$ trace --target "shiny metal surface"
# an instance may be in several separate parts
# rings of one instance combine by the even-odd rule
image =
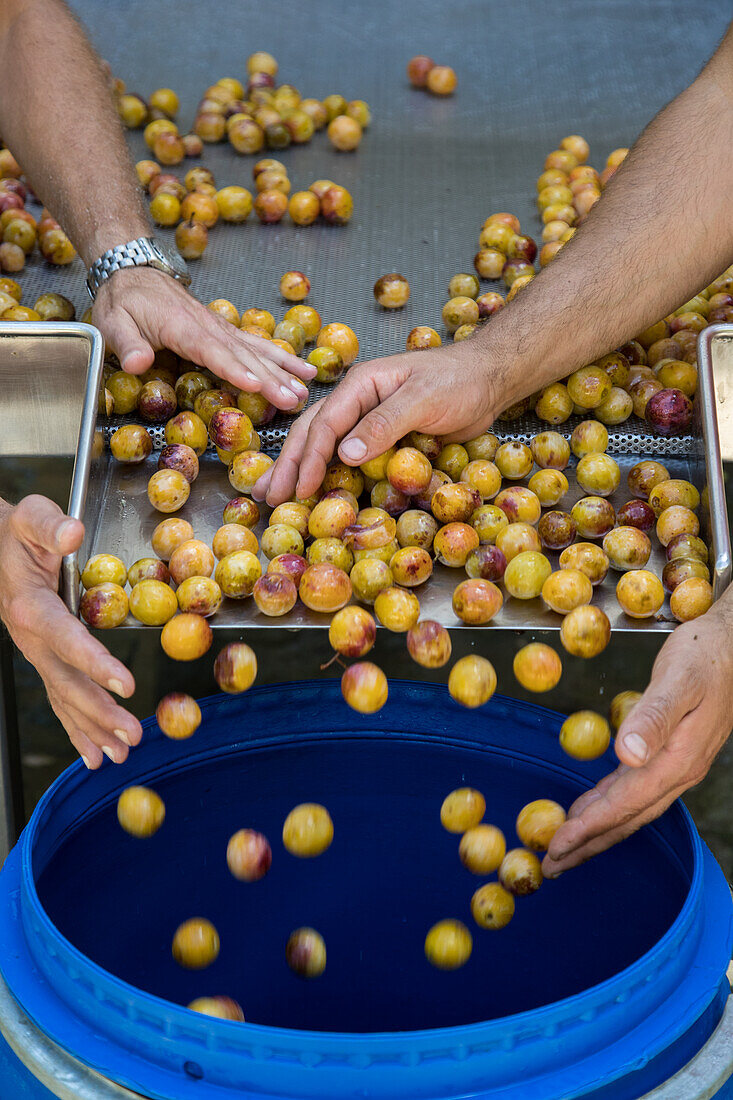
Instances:
[[[16,842],[25,821],[20,766],[20,757],[15,685],[13,674],[13,645],[4,627],[0,622],[0,868]]]
[[[630,497],[626,477],[631,467],[642,457],[662,459],[673,477],[685,478],[696,484],[708,506],[701,509],[703,531],[711,548],[711,574],[717,599],[730,581],[731,547],[715,411],[715,378],[721,378],[719,358],[733,347],[733,326],[717,326],[708,340],[701,342],[700,386],[695,401],[694,434],[685,438],[683,454],[661,454],[657,439],[646,435],[638,439],[642,452],[629,455],[611,439],[608,451],[613,452],[622,473],[620,488],[610,498],[616,509]],[[106,447],[87,448],[89,504],[84,555],[103,552],[114,553],[129,566],[139,558],[152,554],[150,541],[154,527],[164,516],[151,507],[147,495],[147,481],[158,465],[155,450],[143,466],[126,467],[115,462]],[[223,465],[209,449],[200,461],[200,473],[186,505],[176,514],[191,521],[196,536],[209,544],[222,521],[223,506],[234,495]],[[331,617],[313,612],[300,603],[285,617],[277,620],[260,614],[253,600],[235,601],[225,599],[219,612],[211,620],[214,629],[241,627],[265,629],[277,627],[308,628],[327,626]],[[457,619],[451,606],[454,587],[466,574],[437,564],[431,579],[416,591],[421,604],[421,615],[460,630],[472,629]],[[606,612],[614,630],[641,632],[669,632],[676,625],[667,601],[657,617],[634,621],[623,613],[614,595],[619,574],[611,572],[597,589],[593,601]],[[563,620],[539,599],[524,601],[509,599],[487,629],[532,630],[558,630]],[[568,510],[584,494],[574,480],[575,459],[568,470],[570,489],[558,507]],[[660,576],[666,559],[657,539],[652,538],[653,550],[648,567]],[[74,478],[83,479],[85,471],[80,454]],[[141,630],[141,625],[130,615],[123,627]],[[269,511],[265,508],[256,533],[261,537]],[[547,553],[556,568],[557,554]],[[264,573],[268,560],[260,554]],[[714,375],[713,360],[719,365]],[[68,606],[77,609],[72,599]]]
[[[58,1100],[146,1100],[141,1094],[129,1090],[107,1079],[69,1055],[35,1026],[12,995],[4,979],[0,975],[0,1034],[16,1056],[35,1078]],[[15,1100],[4,1096],[2,1100]]]
[[[545,156],[565,132],[581,132],[591,144],[591,163],[601,166],[612,148],[630,143],[652,115],[691,80],[713,50],[728,17],[717,9],[694,21],[679,0],[657,0],[653,6],[610,0],[589,14],[585,0],[565,0],[561,11],[524,0],[490,6],[469,0],[459,8],[378,2],[358,9],[323,0],[316,19],[309,8],[289,9],[287,22],[274,23],[267,7],[244,0],[238,6],[215,0],[204,8],[187,0],[131,0],[121,8],[87,0],[74,0],[73,6],[116,73],[144,94],[158,82],[175,88],[182,101],[177,123],[186,132],[203,89],[221,74],[242,75],[248,48],[269,48],[280,60],[280,79],[293,82],[304,96],[324,96],[336,90],[368,100],[374,119],[356,153],[339,154],[321,132],[309,143],[276,153],[288,167],[294,191],[325,175],[348,187],[355,198],[355,216],[347,227],[296,227],[286,218],[276,226],[217,224],[204,257],[191,265],[194,293],[204,302],[225,295],[241,310],[254,305],[271,309],[278,320],[289,306],[278,294],[279,275],[290,267],[307,272],[313,288],[309,299],[326,321],[341,320],[352,325],[361,341],[360,360],[401,350],[413,325],[432,324],[445,335],[439,315],[452,273],[471,269],[480,225],[490,210],[509,209],[519,215],[524,230],[539,239],[542,225],[535,203],[535,180]],[[89,532],[85,553],[117,545],[126,561],[148,549],[137,528],[145,488],[121,485],[116,472],[103,460],[92,478],[86,516]],[[408,86],[405,61],[415,50],[426,50],[457,69],[460,84],[455,95],[442,100]],[[80,311],[87,306],[82,261],[55,270],[33,258],[22,275],[27,302],[43,288],[71,296]],[[651,441],[638,420],[611,431],[613,454],[670,456],[692,461],[693,438]],[[213,170],[218,185],[242,184],[251,188],[252,157],[240,157],[225,143],[205,146],[200,161]],[[411,282],[411,299],[402,311],[382,311],[371,294],[375,278],[389,270],[402,271]],[[677,61],[647,79],[648,42]],[[262,437],[275,448],[284,437],[289,418],[279,418]],[[532,418],[505,425],[509,435],[522,438],[539,427]],[[507,48],[512,64],[486,67],[487,48]],[[128,135],[134,158],[151,155],[139,130]],[[199,509],[207,474],[205,469],[186,509]],[[538,621],[529,607],[518,612],[518,624]],[[221,613],[217,621],[252,612],[242,608]],[[419,42],[404,34],[407,26],[420,26]],[[186,161],[172,171],[181,178],[192,162]],[[173,229],[156,231],[172,242]],[[211,27],[227,31],[211,39]],[[425,591],[426,605],[439,599]]]
[[[89,325],[75,322],[0,322],[0,381],[3,397],[0,407],[0,495],[3,495],[2,458],[36,460],[40,457],[76,456],[69,500],[68,515],[83,520],[94,440],[98,395],[104,355],[104,341],[98,330]],[[61,594],[72,611],[78,611],[78,575],[76,555],[69,555],[62,564],[60,583]]]
[[[457,271],[472,271],[479,229],[491,210],[512,210],[526,232],[539,239],[543,227],[536,205],[535,181],[546,155],[566,133],[581,133],[591,144],[591,163],[601,169],[610,150],[629,145],[662,105],[689,83],[715,48],[731,15],[724,5],[708,5],[703,15],[678,0],[607,0],[591,5],[582,0],[543,5],[534,0],[461,0],[456,6],[416,2],[353,4],[319,0],[317,5],[289,5],[286,19],[273,18],[272,4],[227,0],[127,0],[122,4],[103,4],[96,0],[73,0],[71,4],[114,71],[130,88],[145,96],[160,84],[175,89],[182,103],[176,120],[183,134],[190,128],[202,90],[222,75],[244,76],[247,53],[261,47],[274,53],[280,63],[279,80],[293,83],[304,96],[323,97],[335,91],[368,101],[374,119],[356,153],[337,153],[322,131],[310,143],[275,152],[288,167],[294,192],[325,176],[349,188],[355,199],[355,215],[347,227],[295,227],[286,216],[280,224],[262,227],[252,214],[244,225],[216,224],[203,258],[190,264],[193,293],[204,303],[224,295],[240,310],[261,305],[280,319],[288,306],[278,292],[279,277],[287,269],[302,269],[313,282],[309,299],[326,321],[343,320],[357,331],[363,360],[404,350],[407,334],[414,325],[430,324],[449,340],[440,319],[450,277]],[[73,299],[79,317],[89,304],[82,261],[53,269],[35,254],[21,275],[27,305],[40,290],[54,290]],[[258,156],[240,156],[226,143],[205,146],[201,156],[171,169],[179,178],[198,161],[214,172],[218,186],[237,184],[253,189],[251,168]],[[457,69],[457,94],[443,99],[409,87],[404,64],[414,52],[426,52]],[[371,289],[378,275],[399,270],[410,280],[411,298],[403,310],[385,311],[375,303]],[[611,433],[628,454],[643,452],[644,425],[634,418]],[[279,416],[262,434],[266,446],[280,447],[291,418]],[[134,159],[151,156],[140,130],[127,134]],[[659,57],[674,57],[674,64],[656,66],[653,80],[648,80],[649,42]],[[689,440],[658,440],[659,453],[685,453]],[[509,426],[514,435],[539,430],[533,417]],[[172,244],[175,230],[164,228],[155,233]],[[665,278],[650,258],[649,278]],[[329,388],[313,385],[314,397]]]
[[[162,83],[175,89],[182,101],[177,121],[185,134],[204,89],[223,74],[242,78],[249,50],[269,49],[279,61],[278,81],[293,83],[302,95],[322,98],[335,91],[369,102],[373,120],[356,152],[339,154],[321,131],[310,143],[273,152],[289,169],[293,192],[324,176],[346,186],[355,198],[355,215],[347,227],[294,227],[287,216],[278,225],[260,226],[252,214],[244,225],[215,225],[204,257],[190,264],[193,291],[204,303],[223,295],[241,311],[253,305],[269,309],[279,321],[288,306],[278,293],[279,277],[288,269],[304,270],[313,285],[308,299],[325,320],[348,322],[360,337],[360,361],[403,351],[408,332],[416,325],[433,325],[449,343],[440,315],[452,274],[472,270],[480,226],[491,211],[510,210],[520,218],[523,231],[539,240],[543,226],[536,205],[535,183],[546,155],[566,133],[581,133],[591,144],[590,162],[600,170],[612,148],[629,145],[662,105],[691,81],[715,48],[731,14],[720,5],[693,12],[678,0],[540,3],[536,0],[461,0],[456,4],[375,1],[359,4],[320,0],[314,5],[289,5],[286,19],[273,18],[273,6],[249,0],[210,0],[205,6],[189,0],[127,0],[123,5],[100,5],[98,0],[71,0],[116,73],[143,95]],[[404,67],[413,53],[426,53],[457,70],[458,88],[452,97],[435,97],[409,86]],[[237,156],[227,142],[205,146],[200,161],[214,172],[218,186],[237,184],[253,189],[251,169],[258,156]],[[376,304],[371,290],[378,275],[398,270],[410,281],[411,297],[404,309],[386,312]],[[644,425],[635,418],[613,432],[628,454],[644,453]],[[265,447],[280,448],[291,418],[278,416],[262,433]],[[659,454],[686,453],[690,440],[659,440]],[[653,81],[648,79],[650,42],[659,57],[675,57],[674,65],[656,65]],[[150,157],[140,130],[128,135],[135,158]],[[540,430],[535,417],[507,426],[513,435]],[[172,169],[179,179],[194,160]],[[327,386],[312,385],[314,397],[329,391]],[[155,231],[171,242],[172,228]],[[650,270],[649,278],[664,278],[664,272]]]
[[[92,542],[89,553],[109,552],[120,557],[128,567],[138,558],[154,555],[149,541],[156,524],[166,517],[151,507],[147,495],[147,481],[158,465],[155,451],[143,466],[126,467],[116,463],[106,451],[100,460],[89,491],[102,497],[102,509],[89,525]],[[547,609],[540,599],[525,601],[509,599],[490,625],[483,628],[467,627],[452,612],[452,596],[455,586],[466,577],[465,571],[436,564],[432,577],[415,591],[421,603],[421,617],[435,619],[458,630],[558,630],[562,617]],[[200,472],[185,506],[174,514],[190,521],[196,537],[209,544],[222,521],[222,511],[228,500],[237,495],[230,486],[224,465],[208,454],[200,459]],[[286,617],[275,619],[260,614],[252,598],[240,601],[225,599],[219,612],[210,620],[213,629],[239,627],[250,629],[328,627],[331,616],[312,612],[299,602]],[[675,624],[666,601],[658,619],[632,620],[623,614],[615,598],[615,587],[619,574],[611,573],[597,589],[593,602],[605,610],[615,630],[641,632],[668,632]],[[689,459],[664,458],[672,477],[688,478],[702,487],[700,465],[692,455]],[[625,477],[639,457],[653,457],[649,454],[640,456],[615,455],[621,471],[621,487],[609,498],[617,508],[630,497]],[[571,488],[558,506],[567,510],[584,494],[574,481],[574,464],[566,470]],[[660,575],[665,561],[663,550],[653,537],[653,550],[648,567]],[[130,615],[121,629],[147,630]],[[263,514],[256,531],[259,537],[264,529],[269,509],[262,507]],[[547,552],[556,569],[558,554]],[[260,554],[264,573],[268,560]]]
[[[84,518],[104,346],[100,332],[86,324],[54,322],[0,322],[0,496],[15,504],[20,469],[39,470],[47,463],[66,467],[75,456],[68,511],[74,518]],[[4,859],[18,835],[22,822],[17,776],[17,731],[9,702],[14,689],[2,659],[0,673],[0,862]],[[73,612],[78,609],[79,587],[76,555],[68,556],[61,565],[60,592]],[[44,492],[43,484],[38,484],[36,491]]]
[[[0,383],[2,387],[0,406],[0,457],[36,455],[74,455],[79,440],[80,418],[87,385],[87,370],[92,353],[92,330],[89,326],[72,323],[0,322]],[[2,476],[0,472],[0,491],[2,487]]]
[[[698,366],[700,393],[699,404],[705,448],[706,479],[709,495],[708,521],[710,530],[709,536],[714,551],[711,564],[715,599],[719,598],[731,582],[732,571],[730,527],[726,509],[726,500],[722,460],[733,461],[733,325],[713,325],[702,332],[698,339]]]
[[[696,1056],[681,1070],[661,1086],[644,1095],[640,1100],[714,1100],[733,1075],[733,996],[727,1002],[723,1016],[712,1036]]]

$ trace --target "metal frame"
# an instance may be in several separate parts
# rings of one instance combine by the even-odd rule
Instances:
[[[25,818],[21,763],[13,666],[13,644],[4,626],[0,622],[0,866],[18,838]]]
[[[38,1081],[58,1100],[147,1100],[143,1096],[113,1082],[94,1071],[67,1053],[46,1035],[32,1022],[12,995],[4,979],[0,975],[0,1033],[12,1052],[33,1076]]]
[[[22,1064],[58,1100],[147,1100],[141,1094],[133,1092],[103,1077],[68,1054],[35,1026],[12,995],[4,979],[0,975],[0,1034]],[[708,1100],[714,1097],[733,1074],[733,998],[729,998],[723,1016],[714,1033],[695,1058],[666,1083],[643,1096],[639,1100]]]
[[[98,330],[87,324],[72,322],[0,322],[0,340],[17,336],[39,340],[39,347],[47,338],[76,337],[89,342],[89,355],[72,478],[68,511],[72,517],[83,520],[89,481],[89,470],[94,441],[98,396],[104,357],[104,341]],[[0,865],[15,843],[25,820],[18,725],[13,668],[13,643],[0,623]],[[64,558],[60,573],[60,594],[74,614],[78,611],[79,589],[76,554]]]
[[[724,421],[726,436],[721,436],[721,418],[717,413],[730,399],[730,391],[733,386],[733,379],[716,376],[714,366],[713,343],[720,338],[733,343],[733,325],[718,324],[709,326],[701,332],[698,338],[698,373],[701,398],[699,403],[705,442],[705,457],[710,500],[710,526],[714,550],[713,575],[714,598],[718,600],[731,582],[732,574],[731,548],[722,460],[722,454],[733,454],[733,439],[727,439],[728,423]],[[729,408],[726,416],[732,416]]]
[[[633,456],[626,453],[628,441],[622,432],[617,449],[617,432],[610,432],[608,451],[615,455],[622,472],[622,484],[610,499],[615,508],[628,497],[625,476],[632,464],[643,458],[660,456],[667,464],[672,476],[692,479],[708,502],[709,524],[703,515],[703,525],[711,543],[711,571],[716,600],[731,581],[731,549],[715,402],[720,403],[710,339],[701,342],[701,360],[692,435],[682,438],[653,437],[650,432],[634,437],[637,447]],[[150,507],[145,484],[157,465],[156,450],[142,466],[125,467],[113,460],[108,450],[96,456],[90,472],[79,463],[76,476],[85,479],[84,494],[89,487],[90,507],[86,553],[111,552],[130,562],[149,553],[150,535],[161,516]],[[178,514],[192,522],[199,538],[209,541],[220,524],[223,504],[232,494],[223,465],[208,451],[201,459],[200,472],[189,501]],[[268,632],[279,626],[291,628],[324,628],[330,619],[298,604],[283,621],[262,616],[251,601],[226,601],[212,621],[213,630],[245,628]],[[457,620],[451,602],[457,580],[456,571],[436,563],[431,579],[417,592],[423,615],[459,632],[477,630]],[[538,599],[507,602],[484,634],[502,630],[558,631],[562,620]],[[655,632],[665,637],[676,624],[668,612],[647,620],[632,620],[622,613],[614,594],[616,578],[612,574],[596,591],[596,603],[608,614],[613,630],[636,634]],[[733,347],[733,325],[711,327],[712,335]],[[568,509],[583,493],[573,480],[561,506]],[[655,546],[648,567],[660,573],[664,562],[663,548]],[[513,424],[498,423],[493,428],[501,438],[517,438]],[[145,629],[130,616],[117,630]],[[85,442],[86,454],[91,455],[92,427]],[[266,513],[256,531],[260,536],[267,522]],[[162,429],[157,429],[155,446],[162,441]]]
[[[91,325],[74,322],[56,323],[52,326],[52,335],[62,334],[88,336],[91,342],[90,356],[84,400],[81,415],[78,442],[71,487],[68,511],[70,517],[83,521],[89,481],[89,474],[94,445],[94,438],[104,358],[104,340],[100,332]],[[78,555],[74,552],[63,559],[60,578],[60,594],[73,614],[78,614],[79,604],[79,582]],[[43,325],[39,333],[43,335]]]

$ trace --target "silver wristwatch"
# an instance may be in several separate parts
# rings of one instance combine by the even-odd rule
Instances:
[[[85,284],[93,301],[99,288],[117,271],[126,267],[141,266],[152,267],[169,275],[186,286],[190,286],[191,278],[186,263],[177,251],[156,238],[141,237],[107,251],[89,267]]]

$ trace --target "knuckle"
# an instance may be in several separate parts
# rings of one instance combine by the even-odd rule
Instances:
[[[23,498],[13,509],[10,515],[10,526],[14,533],[19,536],[23,535],[26,523],[38,523],[40,518],[45,516],[49,513],[60,514],[61,510],[48,499],[38,494],[32,494]]]
[[[684,781],[686,785],[693,785],[699,783],[707,773],[707,762],[700,752],[700,747],[693,742],[685,739],[671,747],[670,751],[674,762],[675,778],[679,781]]]
[[[32,604],[25,596],[17,595],[12,598],[7,605],[5,615],[8,626],[13,630],[22,633],[32,633],[34,628],[34,617]]]
[[[689,774],[689,782],[691,786],[696,786],[704,780],[707,774],[707,767],[702,766],[698,763],[695,767],[691,768]]]
[[[141,726],[137,725],[134,729],[127,729],[126,731],[129,739],[133,747],[139,745],[142,739],[143,733]]]
[[[53,681],[53,693],[62,707],[66,708],[74,705],[76,701],[74,692],[69,682],[64,677],[55,677]]]
[[[646,732],[654,737],[661,737],[666,729],[673,706],[673,701],[668,694],[664,693],[645,700],[643,708],[635,718],[635,724],[643,722]]]
[[[29,514],[29,510],[24,499],[11,511],[8,521],[8,527],[12,535],[17,539],[22,540],[24,537],[24,524]]]
[[[125,762],[129,755],[129,748],[117,739],[111,744],[106,743],[108,739],[105,735],[100,738],[99,747],[103,749],[109,749],[111,758],[115,764],[121,764]]]
[[[382,412],[376,411],[368,418],[367,426],[369,434],[376,444],[382,444],[386,445],[390,437],[392,427],[390,419]]]
[[[166,348],[177,342],[180,323],[178,318],[167,317],[160,325],[158,334],[160,343]],[[193,340],[191,350],[196,350],[196,344]],[[194,334],[189,331],[189,339]]]

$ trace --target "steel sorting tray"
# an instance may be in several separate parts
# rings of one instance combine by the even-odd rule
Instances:
[[[97,405],[104,353],[104,341],[99,331],[90,325],[74,322],[0,322],[0,381],[3,397],[0,407],[0,496],[12,498],[13,472],[30,467],[40,474],[34,491],[42,492],[43,469],[55,460],[73,459],[74,464],[68,508],[68,515],[82,520],[87,513],[87,493],[93,448],[101,448],[101,436],[95,433]],[[75,554],[64,559],[60,581],[61,594],[72,611],[78,611],[79,581]]]
[[[731,579],[731,554],[717,422],[719,414],[726,429],[726,451],[732,450],[730,403],[724,400],[733,380],[733,326],[715,326],[705,331],[700,344],[700,384],[695,404],[694,431],[685,455],[662,455],[671,475],[692,480],[702,493],[701,523],[711,550],[711,570],[717,599]],[[106,449],[95,454],[89,471],[90,498],[99,505],[87,518],[89,553],[111,552],[129,565],[138,558],[151,555],[150,540],[155,525],[164,517],[149,504],[146,491],[148,479],[158,464],[155,450],[143,466],[120,466]],[[199,475],[186,505],[176,514],[191,521],[196,536],[209,543],[221,522],[224,503],[237,493],[230,487],[225,468],[209,451],[201,459]],[[314,613],[299,603],[284,619],[272,619],[260,614],[252,600],[236,601],[226,600],[211,621],[212,627],[323,627],[329,624],[330,616]],[[436,565],[432,578],[417,590],[422,616],[436,619],[445,625],[467,630],[452,611],[452,593],[465,572]],[[509,599],[487,629],[559,629],[562,617],[546,608],[540,599],[525,601]],[[621,611],[614,594],[618,574],[611,573],[596,591],[594,602],[605,610],[615,630],[668,631],[676,624],[666,604],[656,619],[632,620]],[[620,488],[610,499],[618,508],[629,496],[625,477],[632,465],[642,457],[660,457],[653,438],[647,436],[638,455],[621,453],[612,433],[609,451],[615,454],[623,475]],[[560,506],[568,509],[583,494],[572,477],[574,462],[569,470],[571,486]],[[665,560],[663,550],[656,544],[648,566],[660,575]],[[133,629],[142,628],[130,615],[123,626]],[[265,528],[268,510],[264,508],[257,534]],[[78,476],[84,476],[81,461],[77,466]],[[92,448],[87,441],[85,453],[92,455]],[[548,554],[554,565],[558,555]],[[263,571],[268,561],[262,555]]]

